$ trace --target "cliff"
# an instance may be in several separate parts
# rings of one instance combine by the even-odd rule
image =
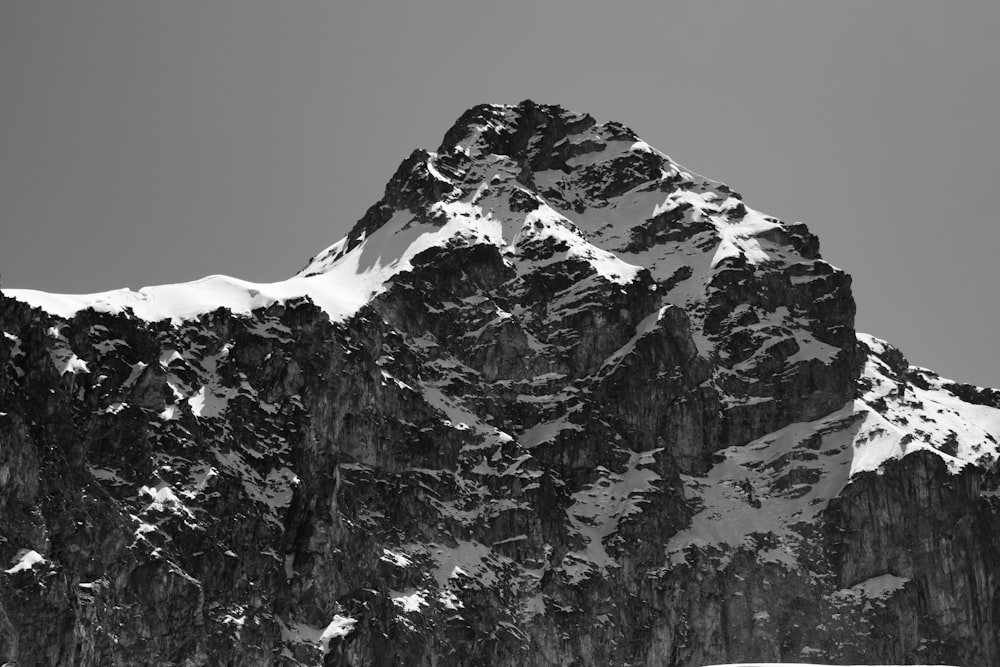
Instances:
[[[686,170],[620,125],[528,101],[516,106],[480,105],[462,115],[436,151],[415,151],[404,161],[377,202],[342,240],[317,255],[290,280],[263,286],[218,275],[191,283],[75,297],[9,289],[0,299],[0,597],[0,661],[16,664],[308,665],[425,664],[690,666],[748,661],[1000,664],[1000,502],[995,464],[1000,436],[1000,393],[944,380],[877,338],[855,332],[850,277],[821,258],[818,241],[802,223],[785,223],[753,209],[732,189]]]

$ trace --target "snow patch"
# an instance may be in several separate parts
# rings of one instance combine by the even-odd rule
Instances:
[[[59,375],[85,373],[89,372],[87,362],[78,357],[70,347],[68,339],[62,333],[58,325],[48,328],[47,333],[50,337],[55,338],[55,342],[49,350],[51,360]]]
[[[796,549],[802,538],[794,529],[795,524],[812,521],[847,484],[853,452],[853,441],[857,428],[856,404],[852,400],[839,410],[813,422],[793,424],[742,446],[728,448],[717,453],[725,458],[710,469],[704,477],[684,476],[687,497],[697,499],[702,508],[693,518],[690,526],[674,535],[668,542],[667,551],[673,565],[685,564],[690,549],[720,551],[720,566],[727,565],[732,551],[744,547],[756,550],[753,536],[772,534],[775,546],[759,553],[762,560],[794,565]]]
[[[711,263],[712,268],[717,267],[724,259],[741,256],[745,258],[750,264],[759,264],[767,261],[771,258],[762,248],[757,238],[762,233],[770,230],[782,228],[780,224],[769,220],[762,214],[746,206],[746,214],[739,222],[731,222],[725,219],[714,218],[713,221],[720,235],[720,242]]]
[[[508,249],[522,255],[526,245],[544,240],[550,240],[565,249],[554,254],[548,260],[526,262],[523,271],[529,267],[533,270],[552,263],[566,259],[577,259],[587,261],[599,275],[611,282],[625,284],[632,282],[643,267],[627,263],[612,252],[600,248],[586,241],[568,218],[546,204],[526,214],[521,230],[512,242]]]
[[[5,573],[11,575],[19,572],[32,570],[36,566],[47,561],[41,554],[36,551],[28,549],[20,549],[14,559],[14,565],[8,569],[4,570]]]
[[[643,494],[659,490],[653,483],[661,478],[656,472],[646,467],[655,464],[654,456],[658,449],[645,452],[633,452],[624,472],[620,474],[598,467],[599,477],[595,482],[573,494],[573,504],[566,511],[572,528],[586,540],[586,546],[583,550],[567,553],[560,567],[571,583],[577,583],[599,571],[618,566],[617,562],[606,550],[604,541],[616,532],[621,521],[627,517],[642,511]]]
[[[406,567],[412,564],[412,562],[408,557],[401,553],[392,551],[391,549],[383,548],[383,553],[379,560],[381,561],[390,563],[398,567]]]
[[[893,575],[888,573],[870,578],[844,590],[855,592],[868,599],[884,599],[891,596],[904,588],[910,579]]]
[[[582,427],[568,421],[568,415],[565,415],[556,420],[538,424],[530,428],[518,437],[521,446],[527,449],[533,448],[543,443],[550,442],[555,439],[562,433],[568,431],[581,431]]]
[[[418,612],[424,607],[428,606],[427,596],[427,592],[422,590],[418,590],[407,593],[392,593],[392,600],[393,604],[401,609],[406,613],[414,613]]]
[[[320,649],[325,656],[330,650],[330,645],[332,641],[348,636],[353,631],[358,619],[336,613],[330,623],[321,629],[302,622],[293,622],[283,627],[283,640],[298,644],[308,644]]]

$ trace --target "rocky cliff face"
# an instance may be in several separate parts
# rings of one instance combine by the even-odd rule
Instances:
[[[1000,395],[910,367],[899,350],[854,330],[850,277],[819,258],[818,241],[801,223],[787,224],[753,210],[730,188],[687,171],[619,125],[527,101],[517,106],[479,106],[462,115],[436,152],[414,151],[354,229],[287,282],[260,286],[217,276],[191,284],[73,297],[9,290],[0,302],[0,659],[13,664],[344,665],[380,664],[613,665],[697,665],[738,660],[950,663],[983,667],[1000,663],[1000,503],[995,465],[1000,435]]]

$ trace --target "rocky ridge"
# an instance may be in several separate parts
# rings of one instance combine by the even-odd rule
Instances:
[[[854,332],[850,277],[820,258],[818,241],[805,226],[758,213],[730,188],[686,170],[622,125],[527,101],[516,106],[480,105],[462,115],[435,151],[415,151],[400,165],[382,197],[341,241],[315,256],[295,278],[267,286],[216,276],[191,284],[73,297],[7,289],[0,302],[0,565],[0,658],[16,664],[300,664],[697,665],[748,660],[994,665],[1000,660],[1000,505],[995,468],[1000,434],[1000,395],[913,367],[888,343]]]

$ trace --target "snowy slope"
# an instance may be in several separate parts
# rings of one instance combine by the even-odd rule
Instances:
[[[248,315],[256,309],[307,296],[327,312],[332,319],[340,320],[353,314],[368,300],[372,289],[365,276],[354,273],[349,266],[345,265],[328,275],[310,278],[296,278],[274,283],[253,283],[221,275],[209,276],[193,282],[144,287],[136,291],[122,289],[92,294],[57,294],[25,289],[4,289],[4,294],[42,309],[51,314],[66,318],[89,308],[106,313],[124,313],[129,311],[137,318],[151,322],[168,319],[175,323],[193,319],[220,308],[226,308],[235,314]]]
[[[882,359],[891,348],[887,343],[862,333],[858,338],[868,353],[859,385],[869,389],[838,410],[810,423],[796,423],[749,443],[717,452],[723,459],[704,476],[686,477],[688,496],[697,499],[702,508],[688,528],[671,537],[667,549],[675,563],[683,563],[689,550],[710,550],[719,555],[719,564],[724,567],[736,549],[755,546],[755,536],[770,534],[777,539],[768,549],[757,551],[757,559],[798,566],[800,548],[808,539],[801,531],[816,521],[832,500],[839,496],[854,475],[880,471],[887,462],[923,450],[941,458],[954,474],[969,464],[990,469],[1000,454],[1000,409],[964,402],[947,388],[950,383],[925,369],[913,369],[926,383],[923,388],[891,377],[892,371]]]

